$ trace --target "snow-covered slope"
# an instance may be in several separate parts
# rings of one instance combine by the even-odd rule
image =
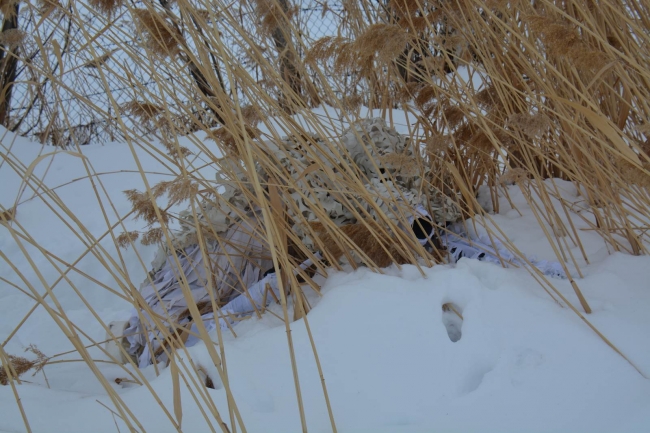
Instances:
[[[526,271],[465,259],[454,265],[443,265],[421,271],[413,266],[387,268],[385,276],[363,271],[333,274],[323,283],[322,296],[307,294],[313,308],[308,317],[339,432],[509,431],[650,432],[650,344],[650,258],[608,253],[606,245],[577,213],[571,215],[591,263],[586,264],[578,247],[567,241],[585,277],[575,279],[594,312],[586,318],[626,356],[645,376],[611,348],[570,309],[555,302]],[[68,208],[67,226],[54,213],[65,213],[55,199],[36,197],[30,188],[21,193],[21,180],[6,160],[0,163],[0,204],[9,209],[20,195],[14,230],[24,237],[14,237],[6,227],[0,227],[0,249],[12,264],[0,259],[0,339],[3,343],[34,305],[27,281],[41,296],[71,264],[75,267],[54,287],[54,295],[71,321],[96,342],[104,339],[105,332],[84,302],[90,304],[103,322],[128,317],[130,305],[108,289],[120,291],[118,281],[140,283],[153,253],[153,246],[117,251],[107,231],[131,210],[122,190],[144,187],[133,156],[135,152],[151,183],[168,178],[172,171],[141,150],[122,143],[85,147],[81,150],[85,158],[62,153],[42,159],[34,170]],[[248,432],[293,432],[301,429],[285,326],[268,313],[261,320],[251,319],[237,325],[238,339],[226,334],[224,347],[231,389]],[[94,375],[82,361],[47,364],[43,373],[23,375],[25,381],[16,388],[33,432],[104,432],[126,431],[126,425],[106,408],[114,405]],[[332,431],[322,386],[304,321],[292,322],[291,327],[308,430]],[[520,190],[511,186],[509,193],[518,210],[512,210],[505,198],[493,220],[523,253],[555,261],[554,253]],[[73,349],[71,344],[42,307],[38,307],[4,346],[4,352],[19,356],[32,343],[49,356]],[[147,432],[175,431],[170,421],[146,387],[131,384],[113,385]],[[194,398],[181,379],[184,431],[219,431],[215,420]],[[2,133],[2,153],[28,167],[38,156],[54,150]],[[230,425],[226,395],[203,344],[188,349],[194,363],[203,365],[215,380],[217,389],[208,391],[226,424]],[[11,386],[0,386],[0,431],[25,431]],[[172,379],[168,368],[157,377],[151,366],[145,372],[155,393],[173,415]],[[554,286],[578,309],[580,305],[568,281],[553,279]],[[110,383],[126,374],[120,367],[107,363],[96,364]],[[581,200],[572,184],[556,181],[564,198],[579,204]],[[144,224],[128,216],[115,231],[142,229]],[[452,302],[464,321],[441,306]],[[107,358],[93,347],[90,352],[98,361]],[[79,360],[74,352],[55,360]],[[99,174],[92,185],[86,172],[114,174]],[[80,239],[75,233],[82,225],[88,233]],[[83,255],[97,239],[99,247]],[[23,248],[35,263],[28,263]],[[270,308],[280,314],[279,305]]]

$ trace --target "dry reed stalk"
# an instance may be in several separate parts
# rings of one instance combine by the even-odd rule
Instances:
[[[278,280],[278,286],[281,297],[281,301],[289,351],[291,359],[293,377],[295,386],[300,418],[303,432],[307,433],[306,420],[298,375],[297,366],[287,307],[287,295],[288,291],[286,273],[286,269],[291,269],[285,266],[280,278]],[[276,215],[280,215],[280,221],[284,220],[284,206],[281,201],[276,187],[269,184],[270,203],[262,210],[266,212],[265,219],[268,225],[266,229],[269,236],[269,245],[271,248],[274,269],[281,269],[276,250],[274,247],[274,239],[277,239],[280,248],[284,247],[284,252],[286,252],[286,231],[278,236],[278,225],[275,223],[270,215],[271,211],[275,211]],[[251,168],[255,167],[249,151],[247,162]],[[258,190],[256,191],[261,197],[261,189],[259,184],[257,184]],[[275,236],[272,235],[274,230],[276,231]]]

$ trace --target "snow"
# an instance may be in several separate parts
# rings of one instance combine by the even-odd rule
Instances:
[[[571,259],[569,269],[594,312],[585,317],[635,365],[615,352],[567,306],[553,300],[526,270],[463,259],[457,264],[423,268],[424,276],[415,266],[391,267],[382,276],[365,270],[333,273],[323,282],[321,297],[311,291],[306,295],[313,308],[307,318],[314,340],[337,427],[340,432],[428,432],[432,431],[529,432],[649,432],[650,424],[650,257],[615,252],[588,226],[594,217],[579,204],[583,199],[572,184],[555,179],[563,199],[576,205],[570,215],[587,253],[589,264],[569,238],[563,248],[571,251],[584,278],[580,278]],[[130,305],[118,296],[130,282],[138,287],[156,248],[143,246],[117,251],[108,232],[131,208],[122,190],[145,187],[133,155],[143,165],[148,183],[169,179],[175,173],[138,146],[122,143],[83,146],[83,158],[61,152],[43,159],[34,167],[34,172],[59,198],[36,196],[30,187],[25,189],[11,165],[20,161],[25,169],[40,155],[54,151],[2,131],[0,173],[0,204],[6,209],[19,202],[14,231],[25,236],[16,238],[6,227],[0,227],[0,250],[12,263],[0,259],[0,276],[29,293],[28,281],[41,296],[71,264],[74,268],[52,290],[67,318],[94,341],[103,341],[106,331],[85,305],[90,304],[104,323],[129,317]],[[237,337],[223,335],[230,387],[248,432],[287,432],[302,431],[285,327],[278,318],[268,314],[237,324]],[[47,364],[43,373],[23,375],[24,382],[16,387],[33,432],[111,432],[128,430],[126,424],[108,410],[116,406],[92,371],[82,361]],[[175,431],[171,371],[167,367],[157,376],[152,366],[143,371],[152,387],[114,383],[115,378],[128,376],[121,367],[101,361],[95,365],[147,431]],[[226,424],[231,425],[226,394],[204,344],[199,344],[179,354],[183,431],[220,430],[205,401],[192,397],[199,392],[188,369],[190,359],[206,368],[217,388],[206,390]],[[517,211],[501,196],[498,213],[485,223],[496,225],[519,250],[540,259],[556,260],[553,250],[519,187],[511,186],[507,189]],[[290,324],[308,431],[332,431],[323,390],[305,323],[302,319]],[[32,343],[49,356],[74,348],[43,307],[37,308],[2,349],[9,354],[28,356],[23,350]],[[3,343],[34,305],[34,300],[3,280],[0,284],[0,339]],[[0,431],[25,431],[11,386],[0,386]],[[552,279],[553,286],[582,312],[569,281]],[[142,230],[145,224],[128,216],[113,231]],[[441,307],[451,302],[464,320]],[[95,347],[88,351],[97,360],[108,359]],[[395,124],[404,129],[408,118],[395,115]],[[79,360],[79,354],[71,353],[55,360]],[[159,407],[156,397],[166,405],[169,416]],[[559,218],[568,224],[567,216],[558,208]],[[273,304],[270,309],[281,316],[281,307]],[[100,173],[90,183],[87,173]],[[34,267],[27,261],[23,248],[33,260]],[[182,138],[184,146],[192,147],[190,139]],[[83,226],[87,235],[74,235]],[[85,253],[95,240],[98,246]]]

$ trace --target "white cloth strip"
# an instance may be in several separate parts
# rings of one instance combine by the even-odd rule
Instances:
[[[463,257],[499,264],[514,265],[525,268],[529,266],[525,261],[519,259],[496,239],[492,240],[487,236],[473,236],[466,233],[459,224],[450,227],[451,231],[443,233],[441,237],[443,245],[446,246],[455,263]],[[546,276],[557,278],[566,279],[567,275],[559,262],[555,261],[537,260],[536,258],[527,256],[526,259]]]

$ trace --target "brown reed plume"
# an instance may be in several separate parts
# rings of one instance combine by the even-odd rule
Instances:
[[[179,53],[181,49],[181,42],[183,39],[177,28],[168,21],[168,15],[163,12],[157,12],[150,9],[137,9],[132,11],[137,29],[143,35],[145,46],[154,54],[161,57],[173,56]]]
[[[132,101],[122,105],[121,109],[124,113],[129,114],[138,118],[142,121],[150,121],[155,119],[164,112],[164,108],[155,104],[150,103],[146,102]]]
[[[25,39],[27,35],[23,30],[19,29],[9,29],[0,33],[0,45],[3,45],[8,48],[13,48],[18,46],[22,44]]]
[[[36,355],[36,359],[30,359],[13,355],[8,355],[8,360],[11,365],[4,366],[0,366],[0,385],[8,385],[10,376],[14,380],[19,380],[19,377],[30,370],[34,369],[33,375],[42,370],[50,359],[35,346],[31,345],[24,351],[28,351]]]
[[[116,243],[118,247],[126,249],[131,246],[131,244],[137,240],[140,234],[136,231],[129,232],[124,232],[119,235],[116,239]]]
[[[114,15],[124,4],[124,0],[89,0],[88,3],[91,7],[103,14],[110,16]]]
[[[154,245],[160,243],[163,237],[163,232],[162,228],[158,227],[157,228],[153,228],[149,230],[142,236],[141,243],[144,245]]]
[[[133,206],[133,209],[137,218],[141,218],[149,224],[152,224],[159,221],[155,206],[148,194],[133,189],[124,191],[124,193]],[[159,208],[159,210],[163,223],[167,223],[169,218],[166,212]]]

